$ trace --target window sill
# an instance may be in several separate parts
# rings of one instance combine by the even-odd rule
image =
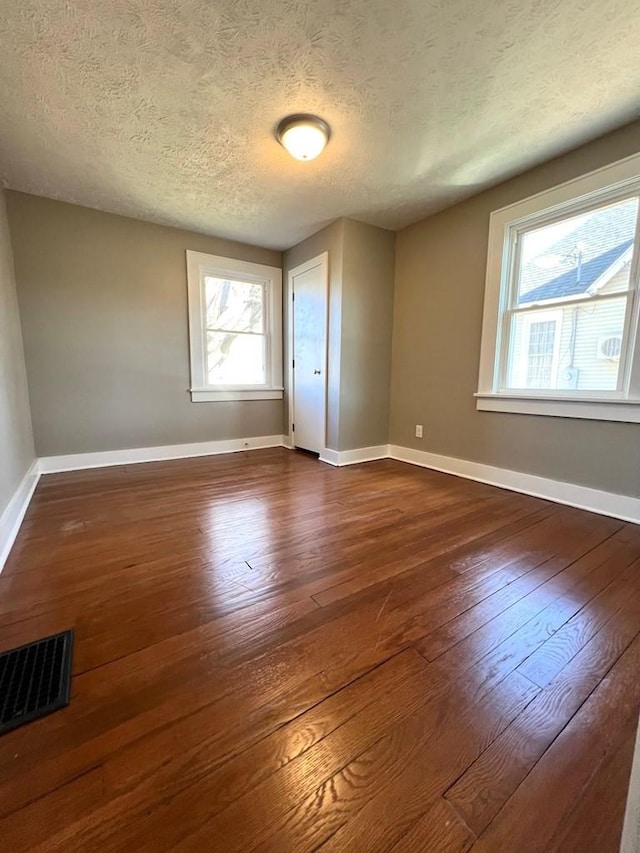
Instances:
[[[255,389],[230,388],[226,389],[190,389],[191,397],[191,402],[218,402],[241,401],[272,400],[279,400],[283,399],[283,388],[263,388]]]
[[[481,411],[502,412],[570,418],[603,420],[636,423],[640,423],[640,400],[600,399],[553,398],[517,395],[476,393],[477,409]]]

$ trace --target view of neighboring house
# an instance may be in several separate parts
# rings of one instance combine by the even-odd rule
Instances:
[[[521,240],[521,258],[516,303],[512,317],[511,333],[514,337],[513,357],[508,368],[507,385],[512,388],[565,389],[615,391],[619,383],[621,342],[629,301],[630,270],[638,210],[637,199],[626,199],[588,213],[525,233]]]

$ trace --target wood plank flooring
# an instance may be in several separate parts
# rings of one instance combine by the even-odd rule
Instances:
[[[0,582],[0,649],[71,627],[77,631],[71,706],[0,738],[0,849],[8,851],[154,851],[272,851],[367,851],[498,851],[618,851],[640,700],[640,527],[388,460],[338,470],[291,451],[278,449],[216,457],[117,467],[43,477]]]

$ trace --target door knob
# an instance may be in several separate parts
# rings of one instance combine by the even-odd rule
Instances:
[[[321,373],[321,371],[317,369],[314,369],[314,375],[320,375]]]

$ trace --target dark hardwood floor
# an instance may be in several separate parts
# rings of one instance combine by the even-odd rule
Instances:
[[[0,649],[74,626],[76,633],[72,702],[66,709],[0,737],[0,849],[4,851],[221,851],[394,851],[572,851],[606,853],[618,850],[640,695],[640,527],[388,460],[338,470],[286,449],[43,476],[0,582]]]

